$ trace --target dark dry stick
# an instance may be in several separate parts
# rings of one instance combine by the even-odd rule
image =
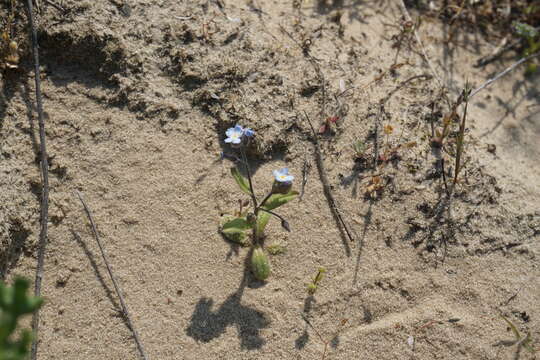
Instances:
[[[456,160],[454,177],[452,190],[453,190],[458,180],[458,176],[461,170],[462,164],[461,162],[463,153],[464,143],[465,124],[466,122],[467,112],[469,99],[469,95],[468,91],[470,90],[469,86],[467,83],[464,93],[464,100],[465,102],[463,115],[460,124],[459,132],[457,140]]]
[[[381,115],[384,109],[384,104],[381,100],[381,102],[379,106],[379,110],[375,120],[374,135],[374,140],[373,163],[372,168],[373,166],[373,172],[377,172],[377,164],[379,156],[379,140],[378,142],[379,135],[379,131],[381,120]]]
[[[339,210],[338,205],[334,197],[326,175],[316,131],[315,130],[306,112],[304,110],[304,114],[312,131],[315,150],[315,157],[321,181],[323,185],[323,191],[332,212],[338,222],[338,226],[342,227],[350,241],[354,241],[354,238],[351,233]],[[320,118],[324,120],[326,119],[326,84],[324,76],[316,59],[307,53],[303,52],[314,69],[321,84],[322,98],[322,104],[320,112]],[[284,33],[302,50],[305,50],[300,43],[280,24],[280,30]],[[351,250],[347,247],[346,247],[347,254]],[[348,246],[346,242],[343,243]]]
[[[441,167],[442,175],[444,183],[445,191],[448,197],[449,195],[450,197],[450,193],[447,184],[447,180],[445,172],[445,165],[444,158],[441,158]]]
[[[307,153],[305,153],[304,156],[304,161],[302,171],[302,178],[301,191],[299,197],[299,201],[302,201],[303,196],[305,191],[305,187],[307,183],[308,179],[308,174],[310,170],[311,166],[307,159]]]
[[[43,276],[44,258],[47,241],[48,219],[49,186],[48,177],[48,158],[46,148],[46,143],[45,126],[44,122],[40,78],[39,54],[36,29],[34,24],[33,13],[32,0],[27,1],[28,18],[31,34],[32,50],[34,58],[34,66],[35,88],[38,118],[39,128],[41,160],[42,190],[40,216],[40,229],[38,255],[38,260],[35,279],[34,292],[34,296],[40,296]],[[39,309],[33,313],[32,321],[33,339],[31,350],[31,359],[34,360],[37,358],[39,320]]]
[[[355,240],[341,214],[338,208],[337,203],[333,196],[327,177],[322,158],[322,154],[320,148],[316,132],[309,118],[305,112],[304,113],[306,118],[312,131],[315,151],[315,157],[321,181],[323,185],[323,191],[329,203],[332,212],[338,220],[339,223],[342,227],[350,241],[354,241]]]
[[[61,6],[50,0],[45,0],[46,3],[52,6],[56,9],[61,12],[66,13],[66,9]]]
[[[132,332],[138,349],[142,359],[147,360],[148,358],[145,352],[142,344],[140,340],[137,332],[133,325],[127,306],[125,302],[122,294],[115,277],[113,274],[112,269],[109,263],[103,247],[99,238],[99,236],[90,210],[83,199],[81,194],[77,191],[75,191],[76,196],[77,195],[83,206],[91,225],[94,236],[100,250],[103,259],[106,265],[109,274],[114,286],[116,292],[121,304],[122,310],[125,316],[127,322]]]

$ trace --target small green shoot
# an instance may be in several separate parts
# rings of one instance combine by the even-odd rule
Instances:
[[[312,282],[307,285],[307,290],[310,295],[314,295],[318,288],[318,286],[320,282],[323,278],[324,277],[324,273],[326,273],[326,269],[324,267],[320,267],[317,274]]]
[[[540,51],[540,31],[536,28],[528,24],[519,22],[514,22],[513,26],[516,32],[520,37],[524,38],[527,44],[523,53],[523,57],[529,56],[539,51]],[[528,65],[526,73],[531,74],[537,71],[539,65],[531,61]]]
[[[500,316],[507,324],[509,328],[515,336],[515,340],[513,344],[517,345],[517,352],[518,350],[519,352],[522,347],[529,351],[530,352],[534,354],[535,350],[532,345],[532,338],[530,333],[529,331],[525,337],[522,336],[515,325],[507,318],[504,315],[500,314]]]
[[[232,168],[231,169],[231,174],[239,186],[242,192],[247,193],[245,194],[250,195],[252,194],[249,187],[248,183],[244,177],[240,174],[239,170],[235,167],[234,167]]]
[[[360,158],[364,157],[365,153],[367,148],[365,142],[362,141],[362,140],[358,140],[354,142],[352,146],[354,153],[355,151],[355,156],[356,158]]]
[[[32,336],[30,331],[26,329],[20,331],[18,327],[20,319],[25,315],[30,314],[37,310],[43,304],[43,299],[39,297],[35,297],[27,294],[29,283],[26,279],[17,278],[12,286],[8,287],[0,281],[0,360],[21,360],[26,359],[28,352],[28,348],[32,340]],[[14,339],[15,334],[19,334],[18,338]]]
[[[285,254],[287,250],[285,246],[279,244],[275,244],[275,243],[266,247],[266,249],[270,255],[274,255],[272,256],[278,255]]]

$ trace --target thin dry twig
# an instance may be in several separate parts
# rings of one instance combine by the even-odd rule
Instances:
[[[66,9],[52,1],[53,0],[44,0],[45,2],[53,7],[57,10],[61,12],[66,13],[67,11]]]
[[[475,67],[482,67],[490,63],[495,61],[508,51],[517,47],[522,41],[522,39],[518,39],[508,44],[508,35],[501,40],[499,45],[488,55],[482,57],[478,59],[474,66]]]
[[[327,340],[325,340],[321,334],[317,329],[309,320],[304,314],[302,314],[302,318],[306,323],[316,334],[324,345],[324,349],[323,351],[321,360],[325,360],[328,349],[328,346],[332,340],[333,339]],[[348,319],[342,319],[337,329],[334,334],[334,337],[337,337],[344,326],[348,321]]]
[[[48,157],[46,149],[46,139],[42,100],[40,77],[39,54],[37,36],[33,15],[33,7],[32,0],[27,0],[27,6],[29,26],[31,34],[32,49],[34,60],[34,71],[36,100],[39,128],[40,144],[42,188],[40,212],[40,226],[38,257],[38,261],[35,278],[34,291],[34,296],[40,296],[41,292],[41,286],[43,277],[44,259],[47,241],[48,221],[49,188],[48,173]],[[32,322],[32,328],[34,336],[31,348],[31,359],[35,360],[37,356],[38,340],[38,333],[40,318],[39,309],[33,313]]]
[[[421,40],[415,28],[413,30],[415,38],[421,49],[424,60],[425,60],[434,76],[437,80],[441,88],[444,87],[442,80],[432,64],[430,58],[429,58]],[[402,11],[406,21],[412,22],[412,19],[409,13],[403,0],[398,0],[398,3]]]
[[[535,53],[521,59],[510,66],[503,71],[498,74],[481,85],[472,91],[468,98],[472,97],[480,91],[487,87],[492,83],[503,77],[505,75],[510,72],[523,63],[536,57],[540,55],[540,51]]]
[[[337,202],[334,197],[325,170],[317,134],[306,112],[303,112],[306,118],[312,131],[315,151],[315,158],[321,181],[323,185],[323,191],[332,213],[338,224],[339,229],[344,231],[347,237],[352,243],[355,239],[349,227],[341,214],[341,212]],[[321,69],[316,59],[308,53],[304,51],[305,56],[314,69],[321,84],[322,100],[322,105],[320,111],[321,120],[326,118],[326,82]],[[301,44],[280,24],[280,30],[284,33],[302,50],[304,50]],[[343,240],[348,255],[351,252],[345,239]]]
[[[311,167],[311,165],[307,159],[307,151],[304,155],[304,159],[302,171],[302,178],[301,189],[299,197],[299,201],[302,201],[303,196],[305,191],[305,187],[307,183],[308,179],[308,175],[310,171]]]
[[[338,224],[342,227],[346,234],[348,238],[351,242],[355,240],[355,238],[352,234],[339,209],[330,187],[324,166],[322,155],[319,144],[317,134],[307,114],[308,113],[303,112],[308,122],[312,132],[315,151],[315,157],[321,181],[323,185],[323,191],[325,195],[330,206],[330,208],[335,217],[338,221]]]
[[[126,304],[116,279],[113,273],[109,262],[104,249],[101,242],[90,210],[79,192],[75,190],[75,193],[79,199],[83,206],[86,214],[91,225],[94,236],[100,250],[103,259],[110,277],[113,283],[116,292],[121,304],[122,310],[124,314],[126,320],[131,330],[138,349],[142,359],[149,360],[144,350],[142,343],[134,326]]]

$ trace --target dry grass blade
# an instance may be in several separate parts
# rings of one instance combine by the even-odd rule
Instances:
[[[468,107],[470,88],[468,82],[463,93],[463,97],[465,102],[463,115],[460,124],[459,132],[457,140],[456,160],[455,167],[455,171],[453,183],[453,188],[457,184],[459,174],[462,168],[462,158],[464,146],[464,137],[466,120]]]
[[[481,85],[472,91],[469,97],[470,98],[477,94],[477,93],[485,88],[505,75],[510,72],[523,63],[534,58],[539,56],[540,55],[540,51],[535,53],[521,59],[510,66],[503,71],[498,74]]]
[[[428,65],[433,75],[437,80],[441,88],[444,87],[442,80],[432,64],[428,56],[421,40],[416,29],[413,29],[414,34],[416,40],[420,47],[424,59]],[[412,19],[403,0],[398,0],[398,3],[401,9],[406,20],[407,21],[412,23]]]
[[[122,294],[116,279],[113,273],[107,257],[101,242],[90,210],[83,199],[81,194],[77,190],[75,193],[78,197],[84,208],[86,214],[91,225],[94,236],[100,250],[103,259],[105,263],[110,277],[113,283],[116,292],[121,304],[122,310],[125,316],[127,322],[132,332],[138,349],[142,359],[147,360],[148,358],[145,352],[142,344],[140,340],[137,332],[133,325],[128,309]]]
[[[39,52],[38,48],[37,33],[34,22],[33,13],[32,0],[27,0],[27,6],[29,26],[31,34],[32,49],[34,60],[34,72],[36,100],[39,127],[40,147],[40,159],[42,186],[40,213],[40,224],[41,224],[39,237],[38,260],[35,277],[34,292],[34,296],[40,296],[43,276],[44,258],[47,241],[48,223],[49,190],[48,171],[48,157],[46,149],[46,139],[42,100],[40,77]],[[32,329],[34,336],[31,349],[31,359],[35,360],[37,356],[38,338],[38,334],[40,318],[39,309],[33,313],[32,322]]]

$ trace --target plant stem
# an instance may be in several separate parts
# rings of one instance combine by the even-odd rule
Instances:
[[[251,174],[250,167],[248,163],[246,154],[244,148],[243,144],[240,148],[240,149],[245,167],[246,167],[246,171],[248,176],[248,180],[251,194],[252,200],[254,207],[255,211],[256,211],[258,207],[256,198],[253,187]]]
[[[244,147],[244,145],[240,146],[240,151],[242,156],[243,162],[245,166],[248,178],[248,181],[252,199],[254,211],[256,218],[257,218],[259,208],[258,206],[257,199],[254,192],[252,180],[250,167],[247,158]],[[257,223],[253,228],[253,248],[263,245],[259,241],[259,234],[257,228]]]
[[[259,210],[263,210],[263,211],[268,213],[278,218],[282,221],[286,221],[283,217],[278,214],[274,212],[261,207],[259,207]]]
[[[454,187],[457,182],[458,176],[461,169],[461,159],[463,151],[464,143],[464,137],[466,117],[467,116],[468,102],[470,93],[470,89],[467,83],[464,93],[464,98],[465,104],[463,116],[461,121],[460,126],[457,144],[456,163],[455,167],[455,171],[453,183]]]
[[[257,215],[259,209],[262,208],[271,196],[274,193],[270,192],[262,201],[258,207],[255,211],[255,215]]]

